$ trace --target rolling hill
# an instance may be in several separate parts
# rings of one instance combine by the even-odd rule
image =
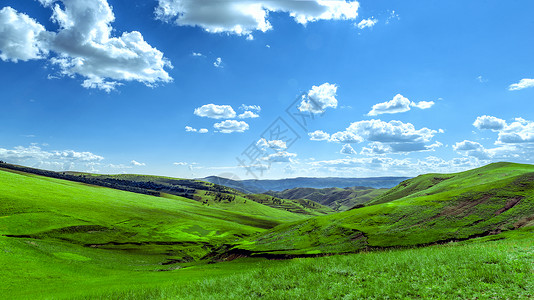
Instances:
[[[511,298],[532,296],[532,237],[534,233],[534,165],[499,163],[457,174],[426,174],[404,181],[370,201],[363,207],[337,213],[315,216],[311,212],[319,213],[327,208],[310,200],[286,200],[268,195],[245,195],[230,189],[223,191],[208,183],[193,182],[204,187],[195,191],[191,199],[156,190],[146,189],[151,195],[143,192],[147,184],[157,187],[167,182],[170,192],[175,179],[137,175],[110,176],[122,188],[139,188],[136,193],[92,184],[44,176],[0,167],[0,282],[0,295],[7,299],[71,298],[124,299],[214,298],[218,299],[256,297],[278,298],[286,296],[307,297],[311,289],[319,298],[362,297],[380,298],[385,287],[390,297],[438,297],[442,293],[481,298],[504,294]],[[115,182],[105,179],[110,175],[64,174],[75,176],[93,176],[107,185]],[[427,281],[438,281],[447,278],[447,284],[434,286]],[[453,292],[466,285],[470,290],[460,295]],[[345,256],[315,257],[340,253],[358,253]],[[264,259],[302,257],[291,261]],[[392,281],[384,280],[401,273],[406,274]],[[328,289],[332,282],[344,283]],[[483,244],[494,240],[500,240],[494,244]],[[299,213],[295,202],[304,210]],[[411,248],[431,245],[437,247]],[[139,182],[136,186],[126,182]]]
[[[297,188],[286,190],[280,192],[270,191],[265,193],[265,194],[285,199],[307,199],[329,207],[336,211],[344,211],[353,208],[354,206],[363,204],[368,202],[383,194],[388,189],[376,189],[365,187],[349,187],[347,188],[326,188],[322,189],[306,188]]]
[[[484,167],[456,174],[428,174],[404,181],[396,187],[378,197],[365,207],[330,215],[280,225],[243,242],[233,250],[250,255],[278,256],[282,255],[309,255],[352,252],[365,249],[426,245],[493,235],[534,225],[534,166],[509,163],[495,163]]]

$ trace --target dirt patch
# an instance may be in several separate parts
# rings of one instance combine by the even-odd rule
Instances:
[[[495,215],[498,215],[510,209],[520,203],[521,201],[524,197],[522,196],[518,196],[508,200],[504,207],[495,212]]]
[[[455,205],[446,207],[439,213],[430,218],[429,221],[436,219],[443,216],[460,216],[464,217],[470,215],[473,211],[475,207],[488,201],[488,200],[494,196],[490,194],[486,194],[479,198],[474,200],[472,199],[464,199],[460,201]]]

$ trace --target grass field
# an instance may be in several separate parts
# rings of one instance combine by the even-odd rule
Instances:
[[[288,211],[277,201],[278,209],[238,196],[231,202],[215,201],[210,194],[198,201],[167,194],[157,197],[0,169],[0,299],[257,299],[357,299],[361,298],[390,299],[420,298],[505,299],[534,299],[534,254],[533,165],[498,164],[462,173],[446,175],[430,174],[408,180],[375,200],[375,204],[341,213],[315,217]],[[348,255],[269,260],[260,256],[280,257],[284,255],[316,256],[329,253],[353,253]],[[423,247],[417,245],[444,242],[445,244]]]

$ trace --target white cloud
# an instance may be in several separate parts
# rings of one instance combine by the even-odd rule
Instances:
[[[195,109],[194,114],[201,117],[206,117],[216,119],[228,119],[233,118],[237,115],[233,108],[229,105],[223,105],[207,104]]]
[[[534,143],[534,122],[530,121],[520,118],[516,118],[514,122],[508,124],[499,132],[498,141],[500,143],[508,143],[512,144],[523,143]]]
[[[430,145],[428,145],[423,142],[412,142],[390,143],[386,144],[378,142],[372,142],[367,145],[367,147],[363,147],[361,153],[359,154],[372,156],[375,155],[380,155],[394,153],[409,153],[413,152],[434,151],[435,149],[443,146],[442,142],[436,142]]]
[[[112,36],[114,30],[111,24],[115,18],[107,0],[94,0],[90,1],[80,0],[40,0],[41,4],[51,8],[53,12],[51,19],[60,26],[57,32],[46,31],[43,26],[28,17],[9,8],[4,8],[0,14],[0,49],[4,60],[20,60],[47,58],[50,51],[56,54],[48,59],[52,65],[59,68],[59,74],[63,76],[74,77],[78,75],[84,78],[82,86],[86,88],[95,88],[104,90],[108,92],[121,85],[120,81],[137,81],[149,86],[153,86],[161,82],[169,82],[173,80],[164,68],[172,68],[171,63],[164,57],[162,52],[148,44],[138,31],[124,32],[119,36]],[[10,21],[5,21],[8,16]]]
[[[156,18],[164,21],[171,22],[179,26],[198,26],[211,33],[219,33],[223,32],[231,34],[244,35],[248,38],[253,31],[260,31],[264,32],[273,28],[268,19],[269,12],[283,12],[289,14],[298,23],[303,24],[320,20],[354,20],[358,14],[359,3],[340,0],[291,1],[275,0],[256,0],[244,1],[234,0],[218,1],[196,0],[159,0],[155,12]]]
[[[465,140],[461,142],[457,142],[453,147],[454,151],[467,156],[471,156],[476,157],[480,159],[486,160],[490,158],[492,155],[489,151],[486,150],[484,146],[477,142],[469,141],[470,140]]]
[[[356,154],[356,152],[352,147],[350,144],[344,144],[340,152],[342,154],[351,155]]]
[[[487,163],[487,161],[483,161],[475,157],[461,157],[448,160],[432,156],[416,160],[407,158],[403,159],[395,159],[387,157],[348,157],[341,159],[318,161],[309,163],[308,172],[314,171],[333,176],[333,175],[346,177],[353,176],[365,177],[372,176],[383,176],[383,174],[387,174],[391,176],[413,176],[425,173],[435,172],[444,173],[457,172],[475,168]]]
[[[238,115],[238,118],[242,119],[251,118],[258,118],[259,116],[259,115],[251,111],[247,111],[243,112],[244,113]]]
[[[187,132],[193,132],[204,133],[208,133],[208,129],[202,128],[197,130],[197,129],[190,126],[185,126],[186,133]]]
[[[492,116],[483,115],[478,117],[477,118],[473,124],[476,128],[481,129],[489,129],[495,131],[503,130],[506,125],[506,121]]]
[[[357,24],[357,26],[359,29],[370,28],[374,26],[379,21],[373,17],[372,18],[364,19]]]
[[[341,131],[343,132],[338,132],[331,135],[329,140],[330,142],[345,143],[359,143],[363,141],[363,138],[360,136],[348,131]]]
[[[131,165],[136,166],[146,166],[146,164],[144,163],[138,162],[134,160],[132,160],[131,163]]]
[[[531,87],[534,87],[534,79],[524,78],[525,79],[521,79],[518,83],[511,84],[509,87],[509,90],[512,91],[519,90]]]
[[[261,111],[261,107],[258,105],[248,105],[242,104],[239,108],[240,110],[245,111],[254,111],[259,112]]]
[[[405,97],[398,93],[392,100],[386,102],[380,103],[373,105],[372,110],[367,114],[370,116],[374,116],[382,114],[392,114],[405,112],[411,110],[411,107],[416,107],[422,109],[427,109],[431,107],[435,104],[433,101],[421,101],[417,103],[411,101]]]
[[[286,150],[287,148],[287,143],[281,140],[272,140],[268,141],[264,138],[261,138],[256,144],[258,147],[265,151],[268,147],[269,148],[275,151],[279,151]]]
[[[412,102],[411,106],[414,107],[416,107],[420,109],[427,109],[432,107],[435,103],[436,102],[430,101],[420,101],[416,103],[414,102]]]
[[[27,15],[19,12],[10,7],[5,7],[0,10],[0,60],[17,62],[19,60],[25,61],[33,59],[42,59],[48,54],[47,43],[51,37],[50,33],[46,32],[45,28]]]
[[[298,155],[297,154],[284,151],[281,151],[264,157],[263,156],[262,160],[272,163],[287,162],[292,162],[292,159],[296,157]]]
[[[192,52],[192,55],[196,57],[203,57],[204,55],[202,53],[198,52]]]
[[[33,144],[28,147],[19,146],[9,149],[0,148],[0,159],[9,163],[20,164],[40,168],[50,168],[56,170],[69,170],[86,168],[91,164],[98,162],[104,159],[103,157],[89,152],[80,152],[72,150],[56,150],[50,151],[44,150],[36,144]]]
[[[219,57],[218,56],[213,64],[216,68],[222,68],[222,59]]]
[[[242,121],[230,120],[227,120],[214,124],[214,128],[220,132],[224,133],[228,133],[239,132],[241,133],[249,129],[249,126],[246,122]]]
[[[310,140],[319,141],[323,141],[331,139],[329,134],[325,132],[320,130],[316,130],[316,131],[308,133],[309,137],[310,135]]]
[[[172,164],[174,165],[181,166],[186,166],[190,164],[186,162],[176,162]]]
[[[352,123],[347,129],[347,131],[362,137],[371,142],[394,143],[406,143],[426,142],[430,141],[437,132],[437,131],[426,128],[416,129],[413,124],[394,120],[388,122],[372,119],[374,120],[366,120]]]
[[[497,144],[511,144],[534,143],[534,122],[520,118],[516,118],[512,123],[508,124],[505,120],[490,116],[484,115],[476,119],[473,125],[479,129],[489,129],[495,132],[498,132],[498,137]]]
[[[337,85],[328,83],[325,83],[319,86],[313,86],[304,97],[298,108],[301,112],[322,113],[329,107],[336,108],[338,103],[336,98]]]

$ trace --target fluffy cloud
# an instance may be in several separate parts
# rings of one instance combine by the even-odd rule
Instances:
[[[21,164],[41,168],[49,168],[57,170],[71,170],[75,169],[86,168],[91,164],[103,160],[103,157],[89,152],[80,152],[72,150],[58,150],[50,151],[44,150],[36,144],[27,147],[19,146],[9,149],[0,148],[0,160],[2,160],[10,163]]]
[[[144,163],[138,162],[134,160],[132,160],[130,164],[133,166],[146,166],[146,164]]]
[[[262,138],[256,143],[257,146],[263,150],[265,150],[269,148],[275,151],[279,151],[286,150],[287,148],[287,143],[281,140],[275,140],[267,141],[266,139]]]
[[[408,111],[413,107],[421,109],[427,109],[431,107],[435,104],[433,101],[421,101],[417,103],[411,101],[400,94],[398,94],[391,100],[386,102],[375,104],[372,109],[368,114],[370,116],[374,116],[382,114],[389,114],[400,113]]]
[[[284,151],[280,151],[270,155],[263,157],[262,160],[268,162],[272,163],[285,162],[292,162],[292,159],[296,157],[298,155],[297,154]]]
[[[228,119],[233,118],[237,115],[233,108],[229,105],[223,105],[207,104],[195,109],[194,114],[201,117],[206,117],[216,119]]]
[[[310,135],[310,140],[319,141],[323,141],[331,139],[329,134],[325,132],[320,130],[316,130],[316,131],[308,133],[309,137]]]
[[[354,20],[358,14],[359,3],[342,0],[287,1],[277,0],[257,0],[245,1],[235,0],[219,1],[197,0],[159,0],[155,12],[156,18],[167,22],[171,22],[179,26],[198,26],[211,33],[219,33],[223,32],[231,34],[244,35],[251,37],[250,33],[255,30],[264,32],[273,28],[268,19],[269,12],[281,12],[288,13],[296,22],[303,24],[320,20]]]
[[[457,142],[454,146],[453,144],[453,149],[459,153],[464,155],[476,157],[480,159],[484,159],[485,160],[490,158],[491,154],[490,152],[486,150],[484,146],[477,142],[469,141],[470,140],[465,140],[461,142]]]
[[[521,79],[518,83],[511,84],[509,87],[510,92],[511,91],[525,89],[525,88],[534,87],[534,79],[524,78],[525,79]]]
[[[412,142],[394,143],[390,143],[386,144],[378,142],[368,143],[367,147],[363,147],[360,154],[365,155],[370,155],[370,156],[387,154],[394,153],[408,153],[412,152],[433,151],[437,148],[444,146],[442,143],[438,142],[428,145],[423,142]]]
[[[357,24],[357,26],[359,29],[370,28],[374,26],[378,21],[377,19],[373,18],[369,18],[361,21]]]
[[[311,90],[309,90],[307,94],[303,96],[303,99],[298,108],[301,112],[322,113],[329,107],[336,108],[338,103],[336,97],[337,85],[333,84],[325,83],[319,86],[313,86]]]
[[[498,137],[497,144],[511,144],[534,143],[534,122],[520,118],[516,118],[512,123],[508,123],[504,120],[491,116],[484,115],[476,119],[473,125],[479,129],[489,129],[498,133]]]
[[[214,128],[220,132],[224,133],[228,133],[239,132],[241,133],[249,129],[249,126],[246,122],[242,121],[230,120],[227,120],[214,124]]]
[[[338,132],[331,135],[329,140],[330,142],[347,143],[359,143],[363,141],[363,138],[360,136],[348,131],[341,131],[343,132]]]
[[[414,160],[409,158],[403,159],[395,159],[387,157],[349,157],[341,159],[318,161],[309,163],[308,169],[317,173],[347,177],[356,175],[361,177],[374,176],[380,176],[385,173],[398,176],[412,176],[432,172],[446,173],[462,171],[478,167],[488,162],[482,161],[475,157],[462,157],[446,160],[437,157],[429,156],[425,158]]]
[[[47,43],[53,34],[47,32],[43,26],[25,14],[19,13],[10,7],[5,7],[0,10],[0,60],[17,62],[19,60],[25,61],[33,59],[42,59],[48,54]]]
[[[169,82],[173,80],[164,68],[172,68],[171,63],[164,57],[162,52],[148,44],[140,33],[136,31],[122,33],[120,36],[112,36],[114,30],[111,24],[115,18],[107,0],[63,0],[40,0],[41,4],[51,8],[53,12],[51,18],[60,28],[55,32],[46,31],[43,26],[26,16],[10,8],[4,8],[0,13],[0,47],[2,59],[11,61],[45,58],[49,57],[47,53],[52,52],[57,55],[50,57],[49,62],[59,69],[59,75],[71,77],[78,75],[84,78],[82,86],[86,88],[97,88],[109,92],[122,84],[121,81],[137,81],[149,86],[153,86],[161,82]]]
[[[356,154],[356,152],[352,147],[350,144],[347,144],[343,145],[343,146],[340,152],[342,154],[350,155],[355,154]]]
[[[366,120],[352,123],[347,129],[347,131],[362,137],[371,142],[394,143],[408,143],[427,142],[434,137],[437,131],[426,128],[416,129],[413,124],[394,120],[388,122],[372,119],[374,120]]]
[[[520,143],[534,143],[534,122],[530,121],[520,118],[516,118],[514,122],[506,125],[499,133],[498,142],[503,143],[513,143],[511,144]]]
[[[247,111],[243,112],[244,113],[238,115],[238,118],[242,119],[249,118],[258,118],[259,116],[259,115],[251,111]]]
[[[488,129],[496,131],[504,129],[506,125],[506,121],[492,116],[483,115],[478,117],[477,118],[473,124],[476,128],[481,129]]]

